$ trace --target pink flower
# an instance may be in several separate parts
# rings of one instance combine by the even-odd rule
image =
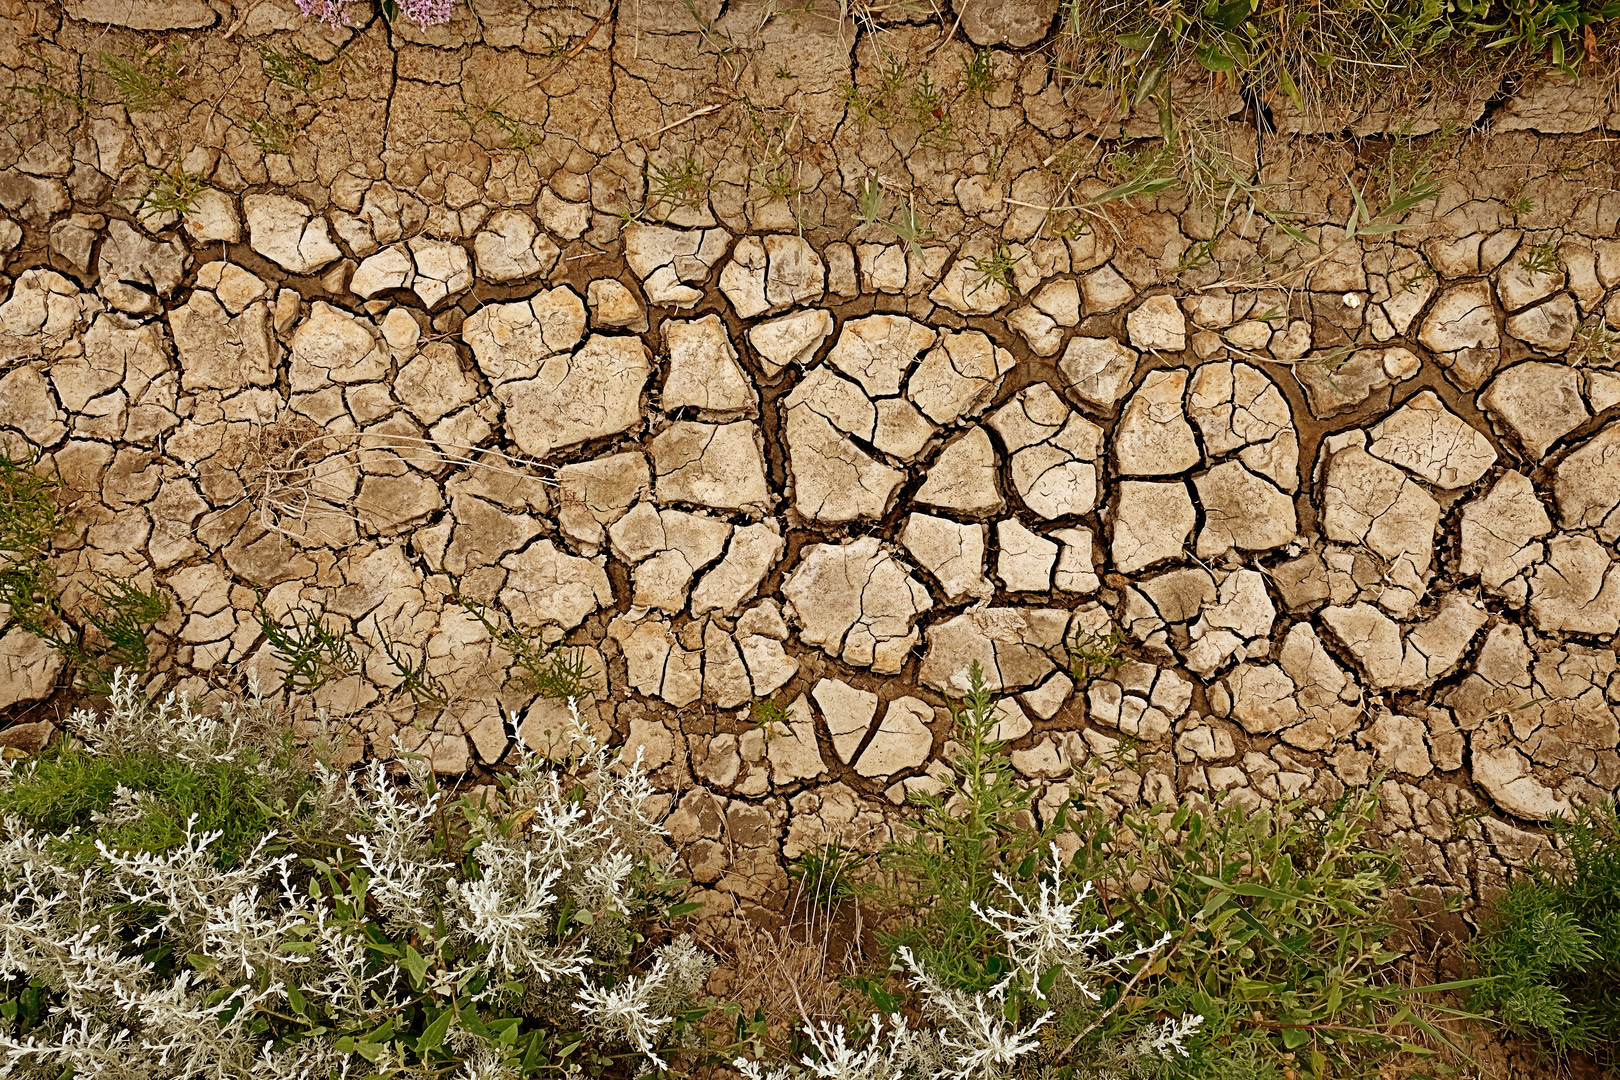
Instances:
[[[402,14],[425,28],[450,21],[455,0],[398,0],[399,8]]]
[[[397,0],[398,12],[424,28],[446,23],[450,20],[456,0]],[[351,25],[347,7],[356,0],[294,0],[303,15],[315,17],[335,28]]]
[[[313,16],[335,28],[349,25],[347,6],[351,0],[294,0],[300,11],[307,16]]]

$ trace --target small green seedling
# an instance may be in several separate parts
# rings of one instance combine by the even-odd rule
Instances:
[[[591,665],[584,649],[558,646],[550,650],[542,663],[527,668],[535,687],[542,697],[555,700],[583,699],[591,693],[590,684],[598,674]]]
[[[665,166],[649,164],[647,178],[647,202],[664,204],[671,213],[678,208],[697,209],[704,205],[712,188],[712,177],[709,169],[692,154],[688,153]]]
[[[797,883],[800,894],[814,907],[829,912],[834,911],[842,902],[855,896],[854,875],[864,860],[858,854],[835,843],[828,843],[820,848],[808,850],[789,863],[788,872],[791,879]]]
[[[968,93],[986,96],[994,92],[997,86],[994,70],[994,53],[988,46],[976,49],[972,56],[964,59],[963,88]]]
[[[263,72],[269,80],[305,94],[320,90],[324,80],[324,65],[312,55],[294,46],[284,53],[267,44],[260,43],[258,47]]]
[[[1075,684],[1083,686],[1096,676],[1123,666],[1129,659],[1119,653],[1124,638],[1119,631],[1113,630],[1100,635],[1078,627],[1065,644],[1069,659],[1069,673]]]
[[[379,642],[391,666],[400,679],[399,689],[404,690],[419,708],[441,709],[448,703],[449,693],[438,676],[428,670],[425,650],[414,649],[420,658],[413,658],[411,648],[401,644],[384,631],[373,617]]]
[[[131,112],[145,112],[158,110],[179,101],[186,88],[181,72],[177,47],[165,51],[128,59],[103,51],[98,54],[100,72],[113,82],[121,103]]]
[[[750,719],[754,728],[762,732],[765,743],[769,744],[775,732],[776,725],[780,724],[785,731],[789,728],[789,714],[778,703],[774,694],[768,698],[754,698],[750,705]]]
[[[1533,275],[1551,275],[1557,272],[1559,261],[1556,240],[1549,239],[1543,243],[1527,248],[1517,265],[1527,273]]]
[[[296,129],[290,121],[268,118],[261,120],[245,117],[237,117],[238,122],[246,130],[253,145],[260,152],[267,155],[277,154],[284,155],[289,154]]]
[[[137,200],[133,212],[138,219],[144,219],[173,214],[182,216],[189,213],[197,197],[208,187],[202,175],[189,173],[182,165],[177,164],[168,170],[150,166],[145,166],[148,175],[147,186]]]
[[[1006,242],[999,242],[991,256],[968,259],[968,265],[978,277],[978,282],[968,291],[970,295],[993,284],[998,284],[1009,293],[1017,294],[1013,279],[1013,272],[1018,262],[1024,258],[1023,253],[1013,256]]]
[[[523,674],[518,677],[531,690],[548,699],[584,698],[591,693],[590,683],[598,676],[583,649],[552,645],[532,640],[517,629],[492,616],[486,607],[461,592],[459,580],[451,579],[452,597],[484,628],[494,642],[512,657],[512,663],[522,669]]]
[[[922,225],[913,206],[909,204],[898,213],[898,220],[885,220],[880,223],[906,244],[912,255],[921,260],[923,256],[921,243],[933,238],[933,233]]]

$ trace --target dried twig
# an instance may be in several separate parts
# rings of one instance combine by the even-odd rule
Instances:
[[[531,89],[539,86],[559,71],[586,48],[604,23],[610,19],[617,10],[618,0],[611,0],[607,10],[598,18],[580,41],[560,58],[548,69],[540,75],[530,80],[525,84],[524,89]]]

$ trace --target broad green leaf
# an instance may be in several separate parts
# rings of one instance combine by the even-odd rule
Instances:
[[[1277,72],[1277,78],[1282,91],[1289,99],[1297,111],[1304,113],[1304,106],[1302,96],[1299,89],[1289,71],[1283,67],[1278,67]]]
[[[413,988],[420,989],[425,982],[428,966],[426,959],[419,954],[412,945],[407,945],[405,956],[401,963],[410,975]]]
[[[416,1046],[418,1056],[425,1057],[439,1049],[448,1031],[455,1014],[453,1010],[446,1008],[424,1030]]]
[[[1195,51],[1195,57],[1199,63],[1209,71],[1226,73],[1234,71],[1236,67],[1235,61],[1223,51],[1213,46],[1200,46]]]

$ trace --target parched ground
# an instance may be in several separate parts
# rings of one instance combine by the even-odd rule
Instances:
[[[1393,187],[1389,130],[1412,120],[1381,102],[1324,130],[1275,105],[1278,132],[1260,142],[1229,82],[1178,86],[1304,244],[1255,214],[1229,223],[1183,194],[1071,210],[1109,185],[1092,174],[1112,139],[1159,134],[1159,115],[1130,114],[1102,90],[1053,79],[1052,3],[1024,0],[841,19],[834,3],[484,0],[427,35],[354,6],[355,27],[330,32],[284,0],[0,0],[9,111],[0,134],[0,422],[13,453],[40,446],[72,506],[59,564],[81,589],[96,572],[164,590],[174,603],[153,638],[160,687],[202,695],[284,676],[256,613],[312,612],[352,641],[359,667],[304,698],[382,749],[397,735],[455,775],[501,760],[515,724],[535,743],[558,732],[564,707],[505,680],[511,661],[453,590],[535,639],[579,646],[595,674],[588,712],[651,763],[694,879],[750,910],[769,909],[788,884],[783,862],[827,840],[876,846],[937,769],[971,662],[1006,695],[1001,731],[1046,814],[1079,780],[1121,803],[1195,791],[1252,805],[1382,780],[1383,824],[1422,883],[1478,899],[1537,851],[1536,822],[1619,788],[1620,386],[1607,328],[1620,328],[1620,195],[1612,191],[1612,80],[1486,85],[1418,107],[1415,133],[1462,121],[1437,165],[1443,188],[1397,231],[1346,237],[1354,183],[1380,200]],[[58,655],[15,627],[0,637],[0,703],[24,720],[47,718],[65,679]],[[184,93],[143,112],[122,106],[102,55],[173,57]],[[1076,688],[1065,643],[1118,630],[1128,663]],[[158,170],[205,180],[185,215],[141,201]],[[396,658],[421,664],[449,701],[419,705]],[[268,77],[303,52],[305,89]],[[783,719],[759,725],[755,700],[775,700]]]

